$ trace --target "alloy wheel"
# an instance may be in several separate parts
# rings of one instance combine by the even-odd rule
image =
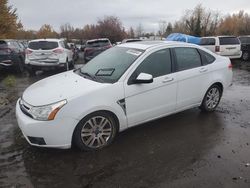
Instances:
[[[207,94],[206,99],[206,104],[207,108],[211,110],[212,109],[216,108],[216,107],[218,104],[220,100],[220,92],[218,88],[214,87],[210,89]]]
[[[81,139],[84,144],[85,145],[90,148],[99,148],[105,146],[110,138],[112,134],[112,125],[109,119],[105,117],[101,116],[93,116],[95,117],[91,117],[88,121],[86,121],[82,127],[81,132]]]

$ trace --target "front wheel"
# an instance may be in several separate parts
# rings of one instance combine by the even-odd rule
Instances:
[[[117,126],[116,122],[112,116],[108,113],[104,112],[97,112],[89,115],[79,122],[74,132],[73,137],[73,141],[76,146],[81,150],[97,150],[107,146],[113,141],[116,135],[117,131]]]
[[[21,74],[22,73],[24,72],[25,68],[24,62],[23,61],[21,57],[16,65],[16,72]]]
[[[222,89],[217,85],[212,85],[207,91],[203,99],[202,103],[200,107],[201,110],[205,112],[213,112],[215,110],[219,103],[222,95]]]

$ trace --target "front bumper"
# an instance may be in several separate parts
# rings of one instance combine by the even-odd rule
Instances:
[[[30,145],[41,147],[66,149],[71,148],[71,144],[73,132],[76,125],[77,125],[78,121],[72,118],[67,117],[59,118],[56,117],[54,120],[50,121],[38,121],[31,118],[23,113],[20,108],[19,101],[18,99],[16,106],[16,116],[18,124],[24,136]],[[34,143],[34,138],[37,139],[43,139],[45,143],[35,142]]]

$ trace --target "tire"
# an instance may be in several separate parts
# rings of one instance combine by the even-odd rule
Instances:
[[[15,69],[16,67],[16,72],[22,74],[24,71],[25,70],[25,66],[22,58],[19,58],[18,64],[17,62]]]
[[[75,129],[73,136],[73,144],[83,151],[93,151],[101,149],[111,144],[115,137],[117,133],[118,129],[118,127],[115,120],[112,115],[108,114],[110,113],[99,111],[101,112],[96,112],[89,115],[82,119],[78,124]]]
[[[72,58],[72,60],[69,65],[69,69],[74,69],[75,62]]]
[[[244,53],[243,51],[242,57],[243,61],[245,61],[249,60],[249,52],[245,51]]]
[[[220,101],[222,94],[222,88],[215,84],[216,85],[212,85],[207,91],[203,99],[201,106],[199,108],[202,110],[200,111],[207,112],[211,112],[215,111],[215,110],[217,107]]]
[[[36,68],[35,70],[32,66],[28,66],[30,67],[27,67],[28,73],[29,71],[29,76],[35,76],[36,74]]]

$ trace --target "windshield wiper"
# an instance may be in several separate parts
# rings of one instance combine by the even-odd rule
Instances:
[[[104,81],[100,78],[97,78],[97,77],[90,74],[86,72],[82,72],[81,70],[78,72],[81,72],[79,73],[85,77],[89,78],[89,79],[101,82],[102,82]]]

